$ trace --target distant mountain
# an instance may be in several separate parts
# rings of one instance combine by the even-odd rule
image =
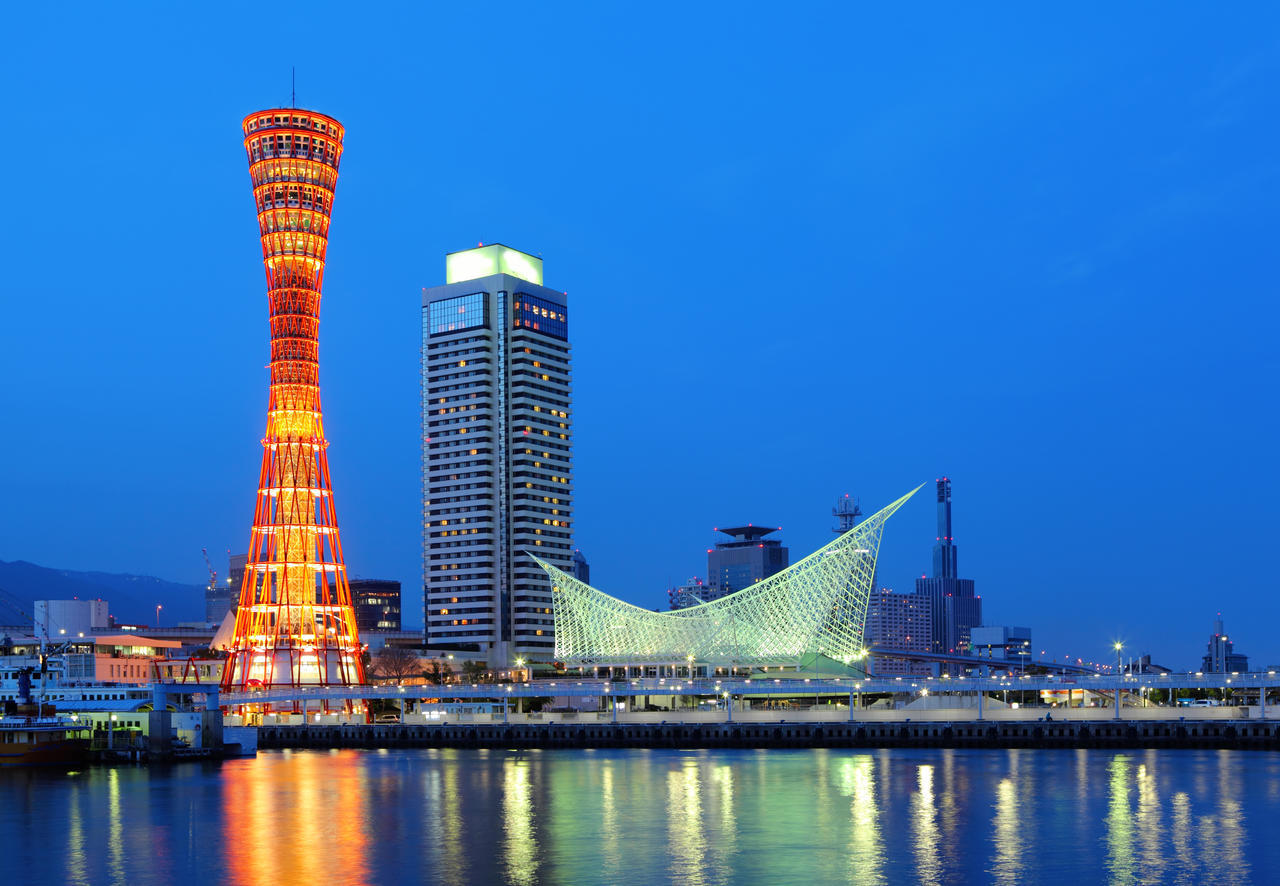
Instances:
[[[64,570],[44,567],[24,561],[0,562],[0,624],[30,624],[35,599],[103,599],[109,603],[109,611],[119,622],[154,624],[156,604],[163,605],[161,623],[172,625],[178,621],[202,621],[204,613],[204,587],[175,583],[148,576]]]

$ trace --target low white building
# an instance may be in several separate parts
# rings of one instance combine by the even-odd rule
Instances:
[[[106,631],[109,627],[108,616],[108,603],[103,600],[39,600],[34,602],[34,633],[36,637],[45,636],[51,639],[89,636]]]

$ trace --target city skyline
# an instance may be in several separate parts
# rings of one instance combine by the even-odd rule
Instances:
[[[671,579],[698,573],[713,525],[766,513],[797,551],[828,538],[830,497],[888,500],[901,488],[946,474],[958,482],[965,576],[978,582],[989,624],[1029,624],[1049,657],[1106,659],[1111,642],[1192,666],[1204,648],[1204,624],[1219,609],[1259,666],[1280,660],[1280,645],[1261,630],[1274,614],[1274,579],[1266,579],[1275,421],[1268,237],[1278,206],[1271,91],[1278,62],[1262,26],[1121,12],[1077,54],[1085,25],[1026,14],[990,32],[958,16],[916,28],[834,10],[820,22],[723,21],[699,10],[686,34],[626,19],[631,33],[597,45],[581,40],[588,26],[623,32],[621,13],[596,11],[579,28],[519,12],[498,25],[545,47],[547,62],[521,75],[471,68],[456,41],[414,52],[413,34],[465,34],[472,22],[455,11],[384,34],[386,23],[354,23],[347,50],[322,65],[298,58],[298,106],[334,113],[351,130],[321,333],[327,424],[350,575],[419,582],[417,339],[419,291],[439,278],[439,256],[482,241],[510,243],[548,257],[548,273],[575,300],[575,544],[591,560],[595,583],[641,605],[661,606]],[[258,265],[237,122],[253,109],[288,97],[288,60],[271,69],[245,44],[231,19],[200,22],[207,45],[174,38],[195,19],[138,27],[128,15],[91,14],[56,30],[39,24],[46,13],[19,10],[14,34],[45,30],[0,62],[12,83],[16,118],[44,137],[39,150],[3,148],[12,170],[10,321],[0,335],[14,432],[0,443],[5,501],[0,558],[63,568],[148,573],[199,584],[202,549],[242,551],[252,516],[242,497],[260,436],[265,353]],[[150,217],[168,207],[178,174],[156,167],[157,156],[202,168],[201,254],[213,259],[179,275],[154,272]],[[881,583],[903,588],[928,569],[932,513],[920,504],[902,509],[880,559]],[[167,131],[178,133],[181,150],[126,124],[182,103],[202,108]],[[77,200],[110,209],[111,220],[71,251],[66,206]],[[509,141],[440,137],[439,123],[466,133],[499,117],[546,137]],[[735,65],[735,45],[766,50],[779,64],[767,71]],[[178,457],[149,442],[162,429],[189,441]],[[197,472],[198,494],[173,496],[171,478]],[[665,434],[641,444],[655,419],[633,404],[655,403]],[[524,210],[500,220],[483,208],[498,199]],[[647,519],[637,531],[620,531],[621,508]],[[156,44],[144,62],[126,50],[139,39]],[[1053,616],[1068,598],[1078,607],[1067,625]],[[512,95],[498,112],[476,95]],[[857,51],[826,34],[854,32]]]

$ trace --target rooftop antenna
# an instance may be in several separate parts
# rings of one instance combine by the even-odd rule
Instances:
[[[291,107],[296,109],[296,66],[291,66]]]

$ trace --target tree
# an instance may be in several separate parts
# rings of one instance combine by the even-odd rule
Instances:
[[[486,671],[486,666],[482,663],[469,660],[463,663],[463,673],[465,682],[475,683],[480,681]]]
[[[453,670],[447,662],[442,662],[439,660],[432,660],[429,666],[423,673],[425,678],[435,685],[439,686],[447,683],[453,675]]]
[[[418,656],[408,649],[387,646],[382,648],[374,658],[372,664],[372,674],[377,678],[399,682],[410,676],[416,675],[421,670]]]

